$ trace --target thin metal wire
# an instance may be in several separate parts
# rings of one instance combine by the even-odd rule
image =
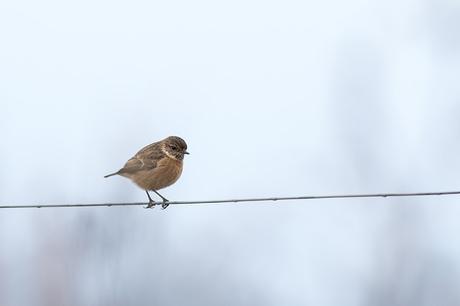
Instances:
[[[403,193],[385,193],[363,194],[353,194],[331,195],[304,196],[290,197],[279,197],[257,198],[228,199],[220,200],[183,201],[172,201],[168,202],[170,205],[203,204],[239,203],[244,202],[259,202],[276,201],[299,200],[339,199],[354,198],[376,198],[380,197],[384,198],[391,197],[415,197],[430,196],[453,195],[459,195],[460,191],[447,191],[443,192],[425,192]],[[135,202],[131,203],[99,203],[77,204],[42,204],[20,205],[6,205],[0,206],[0,209],[38,208],[58,208],[81,207],[128,206],[139,206],[146,205],[149,203],[141,202]],[[161,204],[161,202],[157,202],[157,204]]]

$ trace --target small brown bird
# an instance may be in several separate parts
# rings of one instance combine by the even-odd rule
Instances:
[[[126,163],[121,169],[116,172],[103,176],[106,178],[115,175],[120,175],[129,178],[141,188],[146,191],[149,201],[147,208],[152,208],[157,204],[150,198],[149,190],[153,191],[163,200],[162,205],[163,210],[169,206],[167,199],[157,192],[157,190],[167,187],[176,182],[182,173],[184,154],[188,154],[186,142],[182,138],[175,136],[170,136],[158,142],[153,143],[143,148],[130,159]]]

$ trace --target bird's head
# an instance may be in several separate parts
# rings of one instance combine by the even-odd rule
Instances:
[[[170,136],[163,140],[163,144],[162,149],[165,154],[170,157],[177,160],[183,160],[185,154],[189,154],[187,151],[187,145],[185,141],[181,138],[176,136]]]

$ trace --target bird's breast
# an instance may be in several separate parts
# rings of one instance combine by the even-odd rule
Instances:
[[[159,161],[154,169],[146,171],[143,171],[132,178],[134,182],[142,188],[146,190],[158,190],[166,187],[176,182],[182,173],[183,165],[182,161],[173,159],[168,157],[164,157]]]

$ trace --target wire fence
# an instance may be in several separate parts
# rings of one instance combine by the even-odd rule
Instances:
[[[286,201],[305,200],[336,199],[369,198],[378,198],[401,197],[419,197],[432,196],[455,195],[459,195],[460,191],[444,191],[440,192],[423,192],[401,193],[382,193],[360,194],[321,195],[303,196],[281,197],[249,198],[215,200],[180,201],[169,201],[168,205],[188,205],[211,204],[237,203],[258,202]],[[0,209],[18,209],[41,208],[60,208],[83,207],[101,207],[124,206],[140,206],[147,205],[150,203],[142,202],[133,202],[131,203],[93,203],[71,204],[38,204],[16,205],[0,205]],[[160,204],[163,202],[156,202],[156,204]]]

